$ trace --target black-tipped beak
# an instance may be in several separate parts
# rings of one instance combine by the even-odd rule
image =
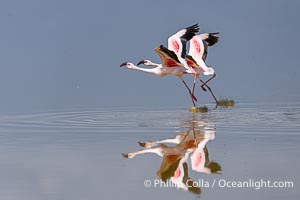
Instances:
[[[142,61],[139,61],[137,65],[144,64],[145,62],[145,60],[140,60]]]
[[[121,64],[120,67],[126,66],[127,64],[127,62],[125,62]]]

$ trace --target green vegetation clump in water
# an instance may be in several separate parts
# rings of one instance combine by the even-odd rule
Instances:
[[[224,107],[232,107],[236,104],[235,103],[233,99],[222,99],[217,102],[217,106]]]
[[[208,112],[208,109],[205,105],[201,107],[196,107],[194,106],[189,109],[189,111],[195,113],[199,112],[204,113]]]

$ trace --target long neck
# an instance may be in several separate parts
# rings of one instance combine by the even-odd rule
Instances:
[[[158,155],[162,157],[163,155],[163,147],[157,146],[159,147],[155,147],[141,150],[129,153],[130,155],[131,153],[131,157],[133,157],[140,154],[151,153],[157,154]]]
[[[149,69],[145,68],[141,68],[137,66],[133,66],[131,69],[139,71],[142,71],[147,73],[151,73],[157,75],[158,73],[157,72],[157,68],[153,68]]]
[[[159,67],[161,67],[163,65],[151,62],[150,66]]]

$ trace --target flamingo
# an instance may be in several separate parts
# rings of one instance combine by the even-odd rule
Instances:
[[[196,73],[192,68],[188,66],[184,58],[186,53],[186,44],[199,30],[198,24],[194,25],[186,28],[179,31],[175,34],[170,37],[174,45],[171,48],[176,50],[177,54],[173,51],[166,48],[162,45],[155,48],[156,53],[161,57],[162,64],[156,64],[149,60],[144,60],[140,61],[137,65],[143,64],[147,66],[153,66],[156,68],[149,69],[141,68],[131,63],[126,62],[121,64],[121,66],[126,66],[128,68],[154,74],[161,77],[171,74],[177,76],[183,83],[187,89],[191,97],[192,102],[194,106],[197,99],[192,93],[186,82],[184,81],[183,76],[184,73]]]
[[[197,78],[201,75],[212,75],[212,77],[210,78],[205,82],[200,79],[199,79],[202,84],[201,87],[204,91],[208,91],[203,87],[206,86],[211,94],[217,105],[218,102],[214,94],[211,89],[207,84],[210,81],[214,78],[215,78],[216,74],[214,68],[212,67],[207,66],[205,62],[207,57],[208,50],[208,46],[212,46],[218,42],[219,36],[215,36],[219,34],[218,32],[216,33],[206,33],[198,35],[195,35],[190,41],[189,55],[185,55],[187,56],[185,58],[189,66],[191,66],[195,70],[197,74]],[[194,79],[193,89],[192,90],[192,94],[194,94],[195,85],[196,83],[196,79]]]
[[[178,59],[183,65],[187,71],[187,73],[195,73],[195,72],[187,63],[185,59],[186,53],[186,46],[187,42],[193,38],[199,31],[199,29],[200,29],[198,24],[196,24],[181,30],[176,33],[168,38],[168,48],[169,50],[174,52],[178,58]]]
[[[193,95],[190,89],[187,84],[183,79],[183,75],[186,70],[183,66],[183,65],[178,59],[175,53],[160,45],[154,49],[158,54],[162,60],[162,64],[158,64],[154,63],[149,60],[143,60],[138,63],[138,65],[143,63],[144,65],[155,66],[155,68],[149,68],[151,69],[146,68],[142,68],[137,66],[132,63],[128,62],[125,62],[120,65],[120,67],[126,66],[129,69],[146,72],[146,73],[150,73],[156,75],[160,77],[163,77],[167,75],[174,75],[178,77],[183,83],[187,89],[191,97],[192,102],[195,107],[195,101],[197,101],[196,97]]]
[[[215,139],[215,129],[211,129],[195,130],[193,128],[189,130],[182,131],[177,135],[173,138],[170,138],[161,140],[142,142],[138,142],[141,147],[145,147],[144,149],[127,153],[122,154],[123,157],[131,159],[138,155],[142,155],[148,153],[155,154],[163,158],[159,169],[156,174],[164,181],[170,179],[172,183],[176,185],[179,188],[199,194],[201,193],[201,189],[192,186],[193,180],[189,177],[188,172],[188,158],[191,157],[191,162],[192,170],[197,172],[209,174],[213,173],[217,173],[221,171],[221,167],[218,163],[209,161],[209,155],[208,150],[206,146],[207,142]],[[171,143],[176,144],[171,146],[166,145],[165,143]]]
[[[185,59],[186,53],[186,44],[190,39],[194,37],[199,30],[200,29],[198,23],[189,27],[183,29],[179,31],[173,35],[168,38],[168,49],[162,45],[159,46],[159,48],[155,48],[156,53],[161,57],[162,64],[153,63],[152,61],[148,60],[141,60],[137,65],[143,64],[147,66],[152,66],[156,67],[154,71],[159,71],[159,76],[164,76],[170,74],[176,75],[183,83],[187,89],[191,97],[192,102],[195,107],[197,99],[191,91],[186,83],[183,78],[183,74],[186,73],[193,74],[196,78],[196,73],[194,69],[188,65]],[[141,70],[144,71],[146,70]]]

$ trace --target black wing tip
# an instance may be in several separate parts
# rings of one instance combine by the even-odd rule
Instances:
[[[188,30],[193,30],[198,32],[200,29],[199,24],[197,23],[193,25],[186,28]]]
[[[199,32],[200,28],[198,24],[194,24],[196,25],[193,25],[189,27],[186,28],[187,32],[188,33],[195,34]]]
[[[205,42],[209,45],[207,46],[212,46],[217,43],[218,43],[219,39],[219,36],[216,36],[220,33],[219,32],[215,32],[213,33],[209,33],[209,36],[206,40],[205,38]]]
[[[200,28],[198,24],[199,23],[195,24],[189,27],[185,28],[186,29],[186,33],[181,37],[184,39],[187,41],[188,41],[192,38],[199,32]]]
[[[213,32],[208,34],[212,35],[217,35],[221,33],[219,32]]]

